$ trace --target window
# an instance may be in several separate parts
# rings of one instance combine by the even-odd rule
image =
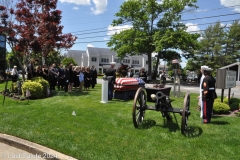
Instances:
[[[92,57],[92,62],[96,62],[97,60],[97,58],[96,57]]]
[[[109,61],[109,59],[107,58],[101,58],[101,62],[108,63]]]
[[[148,61],[146,61],[146,65],[148,65]]]
[[[119,59],[114,59],[114,62],[119,63],[121,63],[121,60]]]
[[[130,63],[130,60],[128,59],[123,59],[123,63]]]
[[[139,64],[139,60],[133,60],[132,63],[135,64]]]

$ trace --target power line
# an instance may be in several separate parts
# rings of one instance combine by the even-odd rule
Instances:
[[[195,20],[200,19],[204,19],[213,18],[225,16],[232,15],[240,14],[240,13],[235,13],[233,14],[228,14],[224,15],[212,16],[204,17],[192,19],[183,20],[180,22],[184,21]],[[116,29],[108,30],[104,30],[93,32],[88,32],[79,34],[75,34],[76,36],[79,35],[83,35],[97,33],[105,32],[110,31],[117,31],[122,30],[122,28],[120,29]],[[167,21],[166,23],[162,23],[162,25],[165,24],[167,24]],[[127,28],[123,28],[126,29],[130,29],[131,27]],[[156,25],[155,23],[154,25]],[[201,25],[203,25],[202,23]]]
[[[192,20],[206,19],[219,17],[232,15],[236,15],[240,14],[240,13],[235,13],[231,14],[219,15],[213,16],[203,17],[191,19],[181,20],[181,22]],[[96,33],[102,32],[106,32],[106,30],[102,31],[94,32],[80,33],[82,34],[74,34],[77,35],[82,35]],[[120,29],[114,29],[112,30],[107,30],[107,31],[122,30]],[[167,24],[167,22],[163,23],[162,22],[162,26],[164,24]],[[103,28],[101,29],[107,29],[105,28],[107,27]],[[119,26],[123,26],[124,25],[119,25]],[[78,32],[73,32],[76,33]],[[127,24],[123,24],[125,25]],[[155,23],[154,25],[156,25]],[[130,26],[129,28],[131,28]],[[93,30],[95,30],[94,28]],[[80,30],[79,32],[81,32]]]
[[[107,42],[111,40],[103,40],[101,41],[95,41],[81,42],[75,42],[75,44],[84,43],[92,43],[103,42]],[[205,30],[191,31],[187,33],[194,33],[203,32],[207,30],[205,28]],[[133,38],[131,39],[142,38],[147,38],[152,36],[144,36],[140,37]],[[224,27],[222,27],[222,29],[225,28],[231,28],[227,26]],[[173,33],[176,34],[180,34],[178,33]]]
[[[85,39],[94,38],[101,37],[110,36],[108,35],[102,35],[100,36],[87,37],[77,38],[80,39]],[[219,22],[213,22],[211,23],[207,23],[195,25],[193,24],[194,25],[189,25],[186,27],[193,26],[197,26],[201,25],[214,24]],[[239,21],[240,19],[236,20],[235,18],[234,20],[222,21],[220,23],[226,22]],[[120,30],[119,28],[118,30]],[[196,32],[198,32],[197,30]],[[130,28],[129,27],[129,29],[130,29]],[[104,32],[105,32],[105,31],[104,30]]]
[[[77,38],[79,39],[83,39],[96,38],[110,36],[108,35],[103,35],[99,36],[87,37]],[[197,26],[201,25],[214,24],[218,22],[214,22],[212,23],[207,23],[195,25],[195,24],[189,25],[186,27],[193,26]],[[230,22],[235,21],[239,21],[240,19],[236,19],[238,20],[235,19],[234,20],[222,21],[220,23]],[[197,30],[196,32],[198,32]],[[129,27],[129,29],[130,29],[130,28]]]

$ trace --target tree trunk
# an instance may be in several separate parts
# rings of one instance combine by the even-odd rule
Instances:
[[[148,53],[148,75],[151,75],[152,73],[152,53]]]
[[[159,64],[160,57],[160,53],[158,53],[157,58],[156,65],[154,70],[153,77],[151,78],[156,79],[157,75],[158,68]]]

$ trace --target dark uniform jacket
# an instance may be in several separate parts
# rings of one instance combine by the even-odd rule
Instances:
[[[204,96],[202,97],[207,99],[205,100],[212,99],[210,100],[215,99],[217,98],[217,97],[215,89],[215,85],[216,81],[211,75],[206,75],[203,80],[202,87],[202,91],[205,92],[203,91],[208,91],[207,95],[206,96],[205,98]],[[206,83],[206,86],[204,86],[204,83]]]
[[[113,78],[108,82],[114,84],[115,84],[116,74],[116,70],[114,68],[110,68],[106,70],[105,75],[108,76],[113,76]]]

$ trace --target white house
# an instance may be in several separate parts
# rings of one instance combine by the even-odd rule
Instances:
[[[73,58],[79,66],[90,66],[94,65],[99,72],[97,73],[104,73],[105,70],[110,67],[110,62],[116,62],[115,68],[117,69],[121,64],[127,65],[131,68],[134,73],[137,72],[143,67],[147,70],[148,66],[148,60],[147,55],[143,54],[141,55],[127,56],[121,60],[121,59],[117,57],[117,53],[113,51],[112,51],[108,48],[87,47],[87,51],[77,50],[68,50],[67,56]]]

